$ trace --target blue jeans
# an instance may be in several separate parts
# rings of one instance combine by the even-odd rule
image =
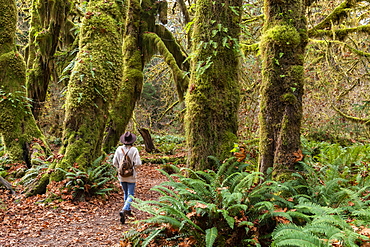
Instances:
[[[124,205],[122,209],[123,210],[130,210],[130,203],[132,200],[133,195],[134,197],[135,187],[135,183],[122,182],[119,184],[121,184],[124,194]]]

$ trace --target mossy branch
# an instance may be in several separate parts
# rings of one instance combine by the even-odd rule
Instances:
[[[247,19],[242,20],[242,24],[246,24],[254,22],[258,20],[262,20],[266,17],[264,16],[266,15],[262,14],[260,15],[259,15],[255,17]]]
[[[244,44],[240,44],[240,47],[243,54],[245,55],[253,53],[254,54],[258,54],[260,49],[260,44],[259,42],[254,44],[248,45]]]
[[[349,11],[350,11],[353,4],[351,3],[354,1],[348,0],[344,0],[340,5],[333,10],[330,14],[314,27],[313,27],[311,32],[316,32],[319,30],[321,30],[327,27],[333,22],[336,20],[340,19],[340,17],[344,16]]]
[[[183,48],[177,41],[173,35],[165,26],[161,25],[156,25],[155,28],[155,32],[161,39],[166,46],[169,51],[170,52],[171,52],[174,57],[179,68],[183,70],[188,71],[190,66],[189,62],[187,60],[187,56],[186,52]]]
[[[319,44],[329,44],[329,43],[342,45],[349,49],[349,50],[355,54],[359,55],[360,56],[366,57],[370,57],[370,53],[365,52],[357,49],[351,46],[344,42],[336,40],[316,40],[310,39],[310,42],[313,42]]]
[[[172,71],[173,77],[176,84],[177,89],[180,101],[181,100],[183,100],[185,92],[186,92],[188,84],[189,84],[189,79],[187,75],[180,69],[177,63],[175,58],[163,41],[156,33],[155,33],[148,32],[143,34],[143,39],[146,40],[143,44],[150,45],[154,45],[157,49],[159,53],[163,56],[165,61],[168,65]]]
[[[157,121],[158,122],[160,122],[165,115],[179,103],[179,101],[177,101],[175,102],[168,107],[161,115]]]
[[[332,105],[332,108],[339,114],[343,117],[353,122],[362,123],[368,126],[370,125],[370,118],[361,118],[352,116],[345,113],[336,107],[337,106]]]
[[[322,30],[310,29],[308,32],[309,37],[314,37],[333,36],[333,35],[336,37],[343,38],[348,36],[349,34],[354,33],[362,32],[368,34],[370,33],[370,25],[364,25],[360,26],[351,28],[346,28],[334,30]]]

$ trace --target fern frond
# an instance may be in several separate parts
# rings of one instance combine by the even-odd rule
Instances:
[[[255,172],[251,173],[244,173],[245,175],[245,177],[235,186],[233,191],[238,192],[243,192],[250,189],[255,182],[258,181],[259,181],[259,179],[263,177],[263,173],[259,172]]]
[[[294,224],[279,224],[276,228],[272,234],[273,241],[271,246],[276,247],[292,246],[301,247],[324,247],[325,245],[319,238],[315,236],[311,233],[306,231],[301,227],[297,226]]]
[[[157,229],[151,232],[147,238],[145,238],[144,242],[142,244],[143,247],[146,247],[157,235],[163,231],[164,230],[160,228],[158,229]]]
[[[161,185],[157,185],[151,188],[150,190],[159,192],[161,194],[165,196],[170,196],[177,197],[176,193],[172,190],[164,186],[166,184],[162,183]]]
[[[218,231],[216,227],[211,227],[213,228],[208,229],[204,232],[206,232],[205,240],[206,238],[206,247],[212,247],[218,235]]]
[[[295,208],[302,212],[311,214],[316,215],[322,215],[335,214],[339,211],[337,209],[326,207],[319,205],[315,203],[309,202],[303,202],[305,203],[301,203],[295,206]]]
[[[205,182],[209,184],[211,184],[215,182],[215,180],[217,180],[217,182],[219,182],[218,179],[216,179],[216,175],[217,176],[215,172],[211,170],[210,170],[206,172],[202,171],[196,171],[196,172],[199,176],[200,179]]]
[[[187,178],[185,178],[180,181],[191,189],[195,192],[190,194],[197,195],[202,198],[206,201],[213,201],[215,197],[215,189],[211,187],[212,186],[208,184],[203,181],[195,179]]]
[[[370,212],[369,208],[365,208],[367,209],[362,209],[353,211],[352,214],[353,216],[357,216],[360,219],[370,221]]]

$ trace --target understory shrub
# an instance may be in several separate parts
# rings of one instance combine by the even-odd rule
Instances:
[[[136,198],[132,206],[151,214],[149,218],[139,222],[140,226],[125,233],[123,241],[134,246],[195,246],[199,247],[220,246],[358,246],[369,239],[366,233],[370,223],[370,185],[368,175],[369,147],[365,145],[343,148],[337,145],[322,143],[303,143],[305,158],[297,164],[296,171],[288,181],[273,181],[270,176],[251,171],[250,165],[256,161],[237,162],[232,158],[222,163],[213,158],[220,168],[216,171],[199,171],[183,168],[178,172],[170,175],[162,169],[162,173],[168,177],[168,181],[154,187],[162,196],[156,201],[142,201]]]
[[[66,181],[65,187],[72,193],[73,199],[79,199],[83,198],[87,196],[100,195],[105,195],[114,188],[107,186],[109,182],[115,179],[116,170],[112,166],[109,162],[102,162],[104,156],[102,155],[94,161],[92,165],[85,170],[80,169],[77,167],[72,167],[67,171],[57,168],[65,173]]]

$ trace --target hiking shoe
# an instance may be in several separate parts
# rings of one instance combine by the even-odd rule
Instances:
[[[119,212],[120,218],[120,222],[123,224],[125,224],[125,211],[121,211]]]
[[[125,214],[126,215],[132,217],[133,217],[132,211],[130,210],[124,210]]]

